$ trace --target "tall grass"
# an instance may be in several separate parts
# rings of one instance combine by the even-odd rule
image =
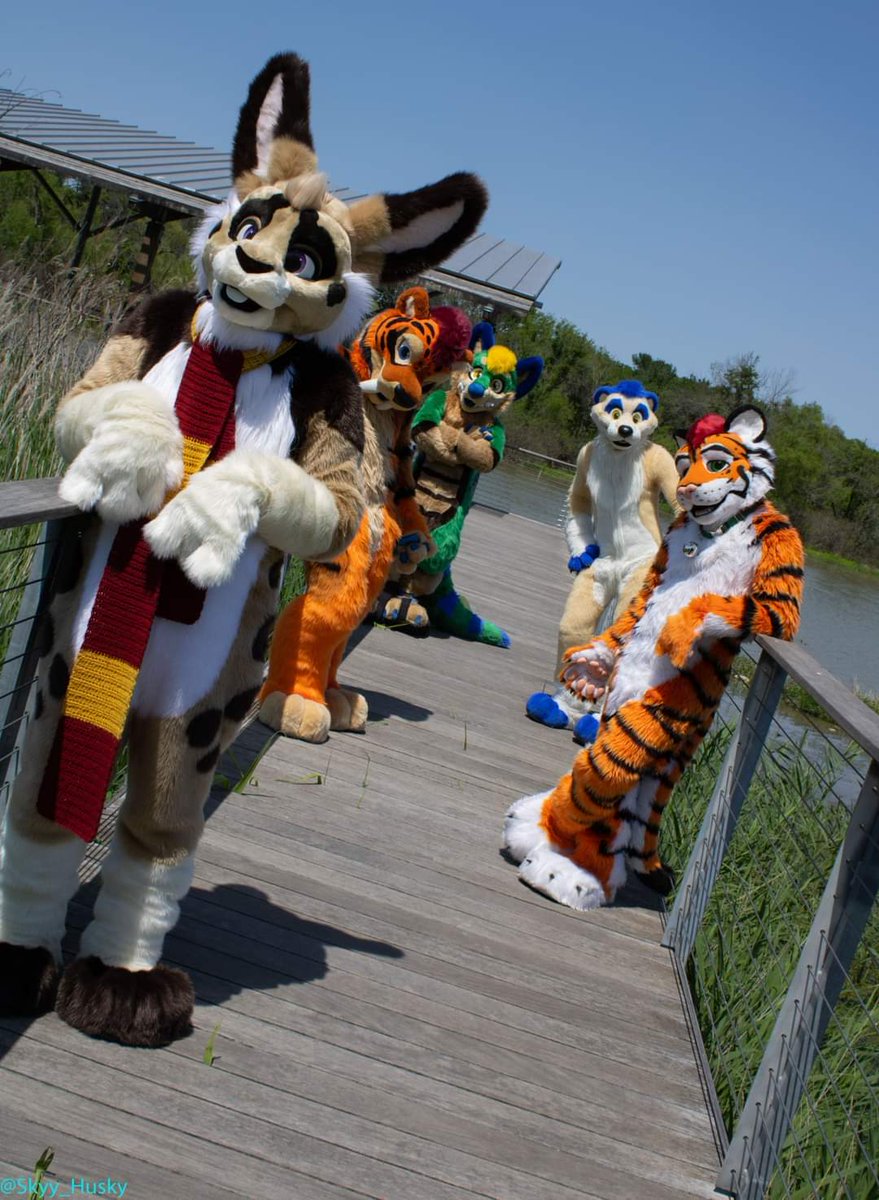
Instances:
[[[729,1132],[733,1128],[759,1064],[848,821],[849,813],[834,797],[836,784],[849,760],[829,746],[823,761],[812,762],[789,739],[766,748],[698,937],[690,967],[690,981],[723,1116]],[[879,921],[874,913],[831,1022],[768,1196],[834,1200],[844,1197],[870,1198],[878,1195],[875,1172],[879,1154],[879,958],[875,950]],[[730,737],[723,728],[708,736],[697,758],[678,786],[663,825],[663,854],[673,865],[682,868],[692,847]]]
[[[4,435],[0,441],[0,479],[6,480],[51,475],[58,471],[51,421],[60,398],[94,360],[112,322],[122,313],[125,293],[118,280],[82,269],[72,273],[56,264],[39,269],[13,261],[0,264],[0,419]]]
[[[54,445],[53,418],[59,399],[95,359],[110,324],[122,313],[126,294],[118,279],[85,269],[72,272],[59,263],[40,267],[12,260],[0,265],[0,481],[51,476],[59,472],[60,464]],[[10,635],[9,624],[15,617],[40,529],[36,526],[0,531],[0,663],[4,657]]]

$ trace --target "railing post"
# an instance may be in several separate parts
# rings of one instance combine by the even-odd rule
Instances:
[[[721,865],[733,834],[785,682],[786,673],[764,649],[761,655],[745,701],[739,723],[733,735],[664,932],[662,945],[674,950],[682,966],[689,959]]]
[[[769,1184],[803,1094],[810,1071],[879,891],[879,765],[874,759],[867,774],[784,1001],[726,1153],[716,1187],[741,1200],[760,1200]]]
[[[5,784],[17,774],[17,757],[22,745],[26,729],[25,717],[38,661],[37,626],[39,617],[44,608],[63,547],[62,539],[64,531],[71,533],[73,527],[64,520],[49,520],[41,529],[41,536],[32,559],[28,579],[25,585],[4,662],[0,667],[0,801]]]

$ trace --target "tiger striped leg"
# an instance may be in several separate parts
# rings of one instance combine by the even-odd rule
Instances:
[[[705,730],[699,727],[683,743],[661,778],[657,780],[645,780],[639,791],[639,799],[629,853],[630,866],[651,889],[664,896],[669,895],[674,888],[674,872],[661,859],[658,852],[658,842],[663,812],[675,786],[703,740]]]
[[[511,857],[520,864],[519,876],[525,883],[560,903],[579,910],[595,908],[606,902],[606,894],[600,881],[573,861],[565,852],[552,844],[542,823],[543,811],[554,793],[541,793],[520,799],[509,809],[505,819],[504,844]]]

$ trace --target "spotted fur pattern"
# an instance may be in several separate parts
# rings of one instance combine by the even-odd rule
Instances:
[[[357,329],[372,303],[372,288],[441,262],[475,231],[488,199],[479,179],[461,172],[409,193],[371,196],[347,206],[331,194],[317,164],[309,127],[309,66],[290,53],[273,57],[252,83],[233,142],[234,193],[212,212],[192,243],[202,304],[180,291],[149,300],[112,335],[94,365],[63,400],[55,422],[59,448],[68,464],[62,496],[92,514],[49,616],[36,714],[0,840],[0,1012],[27,995],[45,1000],[44,955],[20,955],[19,948],[43,948],[60,962],[60,941],[85,844],[36,812],[35,799],[116,526],[149,516],[143,533],[155,556],[171,562],[205,595],[201,614],[190,625],[158,617],[152,628],[127,721],[130,755],[128,788],[102,878],[95,914],[81,941],[87,970],[75,969],[61,982],[62,1017],[89,1033],[139,1044],[161,1044],[185,1029],[193,998],[188,980],[155,973],[165,935],[176,923],[180,901],[190,887],[204,804],[219,755],[240,726],[259,688],[274,620],[283,553],[315,560],[337,558],[361,528],[364,504],[360,459],[365,449],[362,397],[353,372],[336,351],[337,342]],[[260,364],[240,374],[234,396],[235,448],[192,476],[183,488],[183,448],[174,408],[195,335],[204,346],[260,353]],[[135,986],[120,985],[118,972],[142,973]]]

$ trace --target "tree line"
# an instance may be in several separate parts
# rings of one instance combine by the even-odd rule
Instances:
[[[726,414],[740,403],[757,402],[767,413],[771,440],[778,454],[776,499],[798,524],[809,546],[879,566],[879,453],[829,422],[818,404],[797,404],[792,397],[790,377],[762,370],[757,356],[749,352],[712,365],[710,379],[680,374],[671,363],[645,352],[634,353],[629,363],[615,358],[569,321],[536,309],[525,315],[487,312],[469,298],[452,292],[435,295],[435,302],[461,305],[475,321],[487,316],[496,323],[498,337],[522,356],[540,353],[547,364],[541,384],[507,413],[508,444],[573,462],[581,445],[595,435],[589,411],[594,388],[624,378],[637,378],[661,396],[660,427],[656,439],[673,450],[675,430],[686,430],[695,418],[711,410]],[[55,199],[32,173],[13,171],[0,175],[0,268],[25,266],[36,278],[56,276],[68,262],[77,236]],[[88,240],[82,271],[101,278],[103,297],[108,282],[116,281],[122,306],[142,233],[142,221]],[[186,245],[193,223],[181,221],[168,225],[153,271],[153,286],[184,286],[192,279]],[[46,172],[43,177],[72,214],[83,212],[90,189]],[[131,208],[128,198],[105,190],[94,225],[118,223]],[[397,288],[379,292],[379,305],[392,302]],[[91,333],[101,339],[99,327]]]

